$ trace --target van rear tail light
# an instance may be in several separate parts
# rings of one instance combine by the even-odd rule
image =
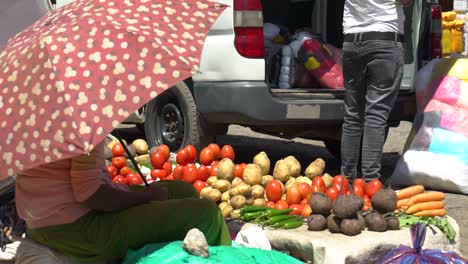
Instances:
[[[248,58],[264,58],[263,28],[263,18],[261,0],[234,0],[234,30],[235,36],[234,45],[239,54]]]
[[[430,36],[431,46],[431,50],[432,58],[438,58],[442,57],[442,9],[440,5],[433,5],[431,8],[431,29]]]

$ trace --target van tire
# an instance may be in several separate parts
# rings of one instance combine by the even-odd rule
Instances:
[[[163,144],[168,145],[172,152],[176,152],[187,145],[192,143],[198,150],[215,140],[213,136],[209,136],[201,116],[197,109],[195,102],[188,86],[182,82],[170,88],[149,102],[147,105],[145,117],[145,132],[148,144],[151,147]]]

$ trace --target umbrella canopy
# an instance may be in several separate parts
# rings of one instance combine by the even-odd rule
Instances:
[[[75,2],[53,11],[11,39],[0,56],[0,127],[3,137],[0,143],[0,160],[4,161],[0,169],[0,180],[21,171],[46,163],[90,152],[92,148],[134,111],[163,91],[197,72],[203,45],[210,28],[225,6],[205,0],[166,1],[152,0],[76,0]]]

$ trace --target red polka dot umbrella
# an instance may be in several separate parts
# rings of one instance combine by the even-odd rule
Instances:
[[[52,12],[11,39],[0,55],[0,129],[2,133],[0,144],[0,180],[19,172],[46,163],[87,153],[131,113],[165,90],[187,78],[197,71],[204,41],[212,25],[225,6],[205,0],[120,0],[78,0]]]

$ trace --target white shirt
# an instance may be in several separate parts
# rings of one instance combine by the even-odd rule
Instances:
[[[403,35],[404,29],[404,18],[403,7],[398,0],[346,0],[345,3],[343,21],[343,33],[345,34],[367,32],[397,32]]]

